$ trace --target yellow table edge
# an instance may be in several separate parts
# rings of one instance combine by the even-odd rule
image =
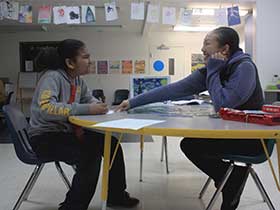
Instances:
[[[276,178],[274,168],[271,162],[270,158],[266,152],[266,156],[270,164],[271,171],[277,187],[278,191],[280,191],[280,186],[279,182],[280,176],[280,131],[272,130],[267,130],[263,131],[255,130],[212,130],[213,131],[207,130],[177,129],[170,129],[146,127],[139,130],[121,129],[117,128],[113,128],[91,127],[98,122],[96,122],[85,120],[78,119],[76,116],[70,116],[69,119],[70,122],[76,125],[88,128],[93,128],[100,129],[107,132],[111,132],[132,133],[142,135],[150,135],[169,136],[186,137],[197,138],[201,138],[202,131],[205,135],[209,135],[208,139],[209,138],[233,139],[261,139],[261,141],[264,139],[276,139],[276,143],[278,158],[278,173],[279,179]],[[230,137],[226,134],[229,132],[231,133]],[[267,149],[263,146],[265,151]],[[103,197],[105,197],[103,193]]]

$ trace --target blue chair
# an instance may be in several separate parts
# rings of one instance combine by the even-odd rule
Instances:
[[[35,165],[35,168],[32,173],[29,179],[15,205],[12,210],[18,210],[23,201],[27,200],[27,199],[45,164],[45,163],[54,162],[59,174],[64,182],[67,188],[69,189],[71,185],[65,174],[62,169],[59,162],[54,160],[47,159],[43,160],[38,158],[32,149],[31,145],[29,143],[29,138],[27,133],[27,129],[29,125],[24,115],[20,110],[15,107],[11,105],[4,105],[3,108],[4,114],[6,119],[9,132],[11,136],[17,157],[23,162],[30,165]]]
[[[275,210],[275,209],[266,191],[257,174],[251,165],[255,164],[259,164],[265,162],[267,159],[265,153],[261,153],[263,154],[257,155],[226,155],[221,158],[226,161],[230,161],[230,165],[222,180],[220,184],[217,188],[206,209],[206,210],[210,210],[213,206],[218,197],[227,181],[231,174],[235,166],[235,163],[242,163],[247,165],[245,166],[248,166],[249,173],[252,177],[263,198],[264,202],[266,202],[270,210]],[[270,140],[267,140],[266,145],[269,156],[272,154],[275,142],[276,141],[272,139],[268,139]],[[200,200],[203,196],[208,186],[211,181],[211,178],[209,177],[203,187],[199,195]]]
[[[104,94],[104,91],[101,89],[96,89],[92,90],[92,96],[93,96],[104,103],[105,103],[106,98]]]
[[[129,95],[129,90],[127,89],[117,89],[114,94],[114,100],[112,104],[113,105],[117,105],[121,104],[122,101],[128,99]]]
[[[0,127],[4,126],[5,122],[4,124],[5,120],[3,112],[3,106],[9,104],[10,104],[11,99],[14,92],[10,92],[6,98],[5,102],[2,104],[0,104]]]

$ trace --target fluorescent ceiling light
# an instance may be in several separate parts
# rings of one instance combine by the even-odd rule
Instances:
[[[178,24],[174,26],[174,31],[183,32],[206,32],[214,30],[217,26],[190,26],[180,25]]]
[[[193,8],[192,11],[192,15],[199,16],[214,16],[215,14],[215,9],[213,8]],[[244,9],[240,10],[239,11],[240,16],[244,16],[248,14],[248,10],[242,10]]]

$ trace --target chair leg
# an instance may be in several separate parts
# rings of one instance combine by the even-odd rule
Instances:
[[[42,170],[45,164],[41,164],[41,165],[38,170],[37,172],[34,176],[30,185],[30,186],[26,192],[23,198],[23,201],[26,201],[27,200],[29,195],[30,195],[30,193],[32,190]]]
[[[23,191],[22,192],[15,205],[13,208],[13,210],[18,210],[20,206],[24,200],[24,198],[27,198],[31,191],[34,185],[36,180],[41,172],[41,171],[44,166],[44,164],[39,164],[41,165],[36,165],[36,166],[33,171],[25,186]]]
[[[164,137],[166,136],[162,136],[162,140],[161,149],[161,156],[160,161],[162,162],[163,161],[164,151]]]
[[[163,136],[163,140],[165,152],[165,157],[166,169],[166,173],[169,174],[168,158],[167,141],[167,136]]]
[[[222,181],[215,192],[208,205],[206,209],[207,210],[211,210],[218,197],[221,192],[221,191],[223,188],[228,179],[234,168],[234,164],[232,162],[229,167],[222,180]]]
[[[75,165],[71,165],[74,172],[77,172],[77,166]]]
[[[250,167],[250,173],[253,178],[253,179],[255,182],[263,198],[267,204],[270,210],[275,210],[275,209],[267,193],[258,176],[252,167],[251,169]]]
[[[57,161],[55,161],[55,165],[57,170],[63,181],[68,189],[69,190],[71,186],[71,185],[69,181],[62,168],[61,167],[60,163]]]
[[[202,189],[199,194],[199,199],[203,199],[202,198],[206,191],[212,179],[209,177],[208,178]]]
[[[140,173],[139,182],[142,182],[143,180],[143,158],[144,142],[144,136],[142,135],[140,135]]]

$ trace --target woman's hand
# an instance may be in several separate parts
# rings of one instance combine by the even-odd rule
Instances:
[[[121,111],[125,111],[129,109],[130,107],[129,100],[123,100],[125,101],[121,101],[123,102],[118,106],[117,107],[114,111],[116,112]]]
[[[97,115],[101,114],[105,114],[109,111],[108,110],[107,104],[103,103],[99,103],[93,102],[95,103],[91,103],[90,106],[89,110],[90,114]]]

